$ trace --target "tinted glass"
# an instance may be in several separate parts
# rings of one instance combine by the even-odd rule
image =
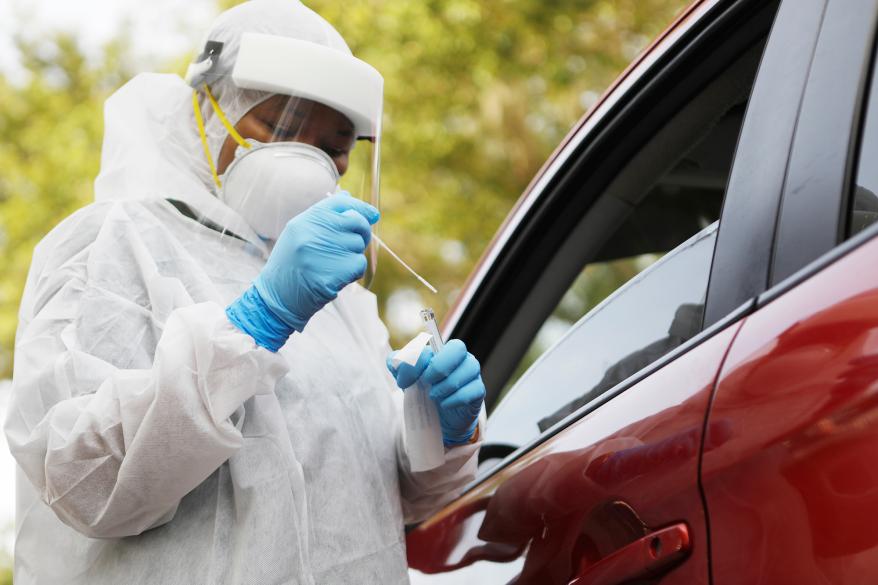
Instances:
[[[492,415],[488,430],[488,442],[520,447],[542,432],[700,332],[707,282],[718,225],[714,223],[681,245],[621,288],[581,319],[525,373]]]

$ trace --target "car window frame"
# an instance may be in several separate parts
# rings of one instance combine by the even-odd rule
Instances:
[[[794,107],[792,116],[785,117],[785,131],[769,158],[780,167],[769,173],[763,173],[755,180],[745,181],[746,171],[734,170],[753,157],[752,150],[759,148],[764,135],[760,130],[759,118],[770,114],[780,105],[776,96],[781,95],[799,102],[804,92],[810,66],[810,59],[805,59],[805,64],[794,71],[795,75],[777,78],[771,74],[772,68],[763,64],[767,60],[775,64],[790,60],[795,44],[790,43],[789,34],[802,34],[801,12],[811,13],[812,19],[822,18],[825,0],[810,0],[810,10],[797,10],[790,0],[784,0],[780,5],[774,23],[769,32],[766,46],[754,84],[754,93],[746,112],[732,168],[732,172],[722,212],[716,246],[731,246],[737,252],[726,254],[724,263],[717,265],[716,251],[707,293],[708,301],[719,298],[714,289],[722,280],[715,280],[716,269],[721,266],[744,265],[747,253],[739,245],[729,244],[729,236],[723,239],[725,217],[732,215],[734,222],[747,226],[756,206],[759,212],[767,215],[766,221],[757,222],[763,244],[761,266],[764,272],[754,288],[752,282],[741,288],[745,298],[742,302],[707,322],[700,333],[643,369],[618,384],[540,434],[531,441],[505,456],[500,462],[478,476],[467,490],[481,483],[535,447],[547,441],[580,418],[731,325],[755,310],[758,296],[768,287],[769,259],[771,255],[783,184],[777,181],[777,173],[785,177],[798,107]],[[729,198],[732,192],[746,188],[760,188],[774,205],[755,205],[752,198],[740,197]],[[806,34],[812,46],[816,46],[819,20]],[[721,300],[727,304],[738,295],[724,295]],[[742,1],[733,4],[729,10],[753,3]],[[741,234],[741,229],[725,229],[726,234]],[[792,91],[777,92],[781,84]],[[752,100],[761,94],[761,99]]]
[[[474,276],[477,287],[472,283],[462,292],[463,305],[452,311],[451,319],[442,326],[444,336],[462,338],[481,362],[488,393],[486,403],[489,409],[530,343],[514,346],[533,335],[517,335],[518,330],[536,332],[555,305],[545,308],[545,314],[523,314],[521,307],[527,304],[529,291],[520,292],[546,269],[547,260],[574,226],[566,226],[566,232],[548,237],[553,217],[582,217],[631,153],[619,161],[617,132],[630,136],[629,130],[657,110],[658,99],[672,91],[688,92],[684,102],[692,98],[693,89],[684,87],[687,83],[703,84],[715,75],[717,61],[724,67],[756,39],[764,37],[765,32],[740,25],[750,21],[754,13],[764,11],[765,4],[756,0],[738,0],[713,3],[682,33],[671,40],[660,56],[650,61],[645,71],[635,72],[638,80],[620,89],[625,95],[607,98],[613,105],[595,121],[582,127],[566,144],[547,172],[534,183],[540,189],[529,192],[527,210],[509,225],[495,239],[504,243],[501,249],[487,252],[493,263],[486,269],[481,267]],[[576,191],[572,186],[585,171],[589,185]],[[692,70],[693,61],[705,66],[701,79]],[[708,76],[710,61],[714,61],[714,72]],[[717,296],[708,292],[708,304]],[[718,36],[725,44],[715,47]],[[729,314],[736,307],[731,307],[722,314]],[[721,226],[719,238],[724,238]]]
[[[869,239],[875,232],[869,227],[849,240],[846,233],[848,214],[863,122],[878,38],[878,0],[827,0],[827,5],[798,121],[782,200],[773,252],[770,288],[759,297],[758,307],[766,304]]]
[[[828,0],[784,0],[779,7],[752,90],[726,192],[705,309],[705,326],[711,326],[737,307],[748,303],[769,288],[774,246],[790,155],[795,139],[797,125]]]

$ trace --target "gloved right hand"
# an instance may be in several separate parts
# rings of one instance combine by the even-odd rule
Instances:
[[[289,221],[282,232],[266,264],[252,286],[238,299],[229,306],[226,312],[231,322],[255,339],[256,343],[272,351],[277,351],[294,331],[302,331],[310,318],[326,304],[334,299],[344,287],[362,277],[366,268],[366,260],[363,253],[371,238],[371,228],[380,218],[376,208],[345,193],[338,193],[314,205]]]
[[[424,348],[414,366],[404,363],[395,368],[392,361],[393,353],[387,359],[387,367],[396,380],[398,387],[404,390],[421,381],[430,387],[429,396],[436,403],[444,443],[447,448],[465,444],[471,441],[477,428],[479,416],[485,394],[485,388],[481,378],[481,371],[479,362],[467,349],[463,342],[452,338],[435,356],[429,347]]]

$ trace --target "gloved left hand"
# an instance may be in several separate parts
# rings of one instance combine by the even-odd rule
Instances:
[[[455,339],[448,342],[435,356],[429,347],[423,350],[416,365],[401,364],[397,369],[390,362],[392,355],[388,357],[387,366],[400,388],[404,389],[415,384],[419,380],[430,386],[429,396],[437,406],[445,446],[463,445],[471,440],[476,428],[485,393],[485,388],[481,378],[480,365],[476,358],[468,352],[464,343]]]

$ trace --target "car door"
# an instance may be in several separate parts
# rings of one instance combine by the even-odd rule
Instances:
[[[821,8],[816,1],[803,4],[752,2],[698,2],[601,103],[563,147],[503,228],[446,331],[467,341],[482,362],[488,389],[489,422],[478,481],[456,502],[407,533],[412,583],[620,583],[661,579],[663,583],[707,583],[709,579],[707,527],[698,479],[699,455],[704,447],[704,423],[716,376],[744,316],[754,307],[754,298],[767,287],[776,218],[797,113],[810,61],[802,47],[815,42]],[[712,430],[711,440],[720,445],[726,440],[721,426]],[[760,168],[758,173],[741,166],[740,160]],[[757,113],[775,112],[769,124]]]
[[[756,311],[745,320],[723,367],[710,411],[706,442],[716,447],[704,452],[703,483],[710,524],[713,575],[716,585],[747,583],[844,584],[874,584],[878,570],[878,479],[874,460],[878,449],[878,266],[878,198],[878,95],[874,60],[878,1],[826,1],[796,131],[781,206],[769,289],[760,297]],[[723,443],[715,444],[713,428],[722,428]]]
[[[668,583],[707,583],[706,527],[697,485],[697,460],[709,394],[720,363],[738,325],[721,323],[718,332],[705,332],[706,340],[691,339],[695,347],[679,346],[686,353],[622,389],[614,382],[621,377],[623,386],[644,361],[688,335],[700,311],[697,298],[704,295],[686,275],[707,275],[716,231],[711,229],[670,254],[587,316],[533,365],[491,415],[497,425],[487,438],[492,446],[526,445],[538,430],[537,444],[512,458],[452,507],[409,534],[409,564],[423,572],[412,583],[622,583],[668,572]],[[657,339],[640,338],[645,347],[623,356],[600,373],[575,371],[588,351],[613,332],[614,324],[660,292],[679,309],[642,325],[655,331]],[[532,406],[550,391],[564,395],[565,405],[547,412]],[[584,379],[587,391],[574,390],[571,380]],[[602,364],[607,354],[596,350],[595,360]]]

